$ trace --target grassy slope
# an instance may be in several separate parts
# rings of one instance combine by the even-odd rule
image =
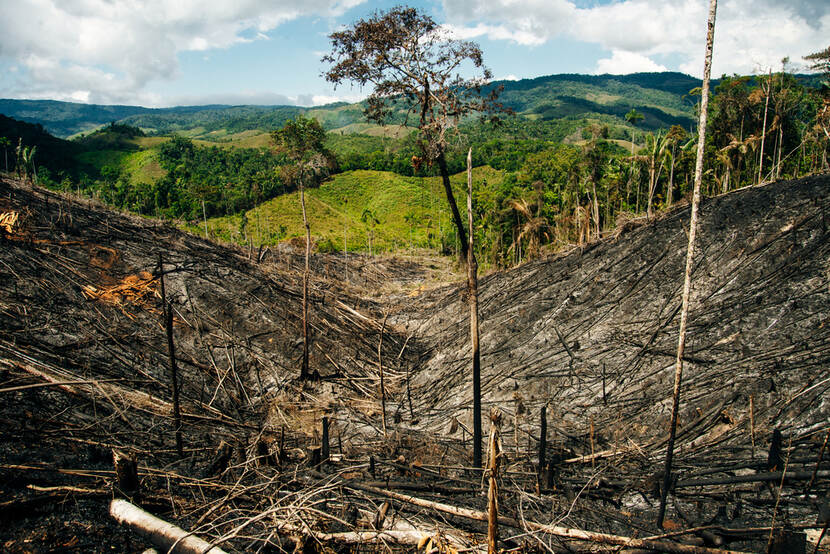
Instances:
[[[307,208],[312,234],[319,247],[343,250],[344,223],[347,227],[347,246],[350,251],[365,251],[371,226],[360,217],[365,209],[371,210],[379,222],[374,229],[373,250],[381,251],[408,247],[411,233],[413,246],[418,247],[438,246],[440,240],[439,231],[445,236],[451,225],[450,215],[440,178],[426,178],[404,177],[388,172],[368,171],[352,171],[336,175],[318,188],[307,191]],[[208,220],[210,235],[232,242],[244,242],[244,234],[249,235],[254,243],[273,244],[281,240],[304,236],[301,211],[298,192],[273,199],[246,213],[247,229],[242,231],[243,214]],[[484,179],[491,183],[498,183],[503,177],[503,173],[488,167],[474,169],[474,186]],[[460,209],[464,206],[463,192],[466,186],[466,173],[451,177]],[[203,228],[196,226],[190,229],[195,232],[203,232]],[[405,219],[411,215],[412,225]]]

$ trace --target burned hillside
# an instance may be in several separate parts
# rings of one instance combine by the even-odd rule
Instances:
[[[142,551],[149,543],[108,516],[110,497],[120,495],[232,552],[391,547],[445,551],[483,548],[481,474],[471,469],[468,307],[461,287],[454,285],[415,295],[402,293],[428,278],[428,269],[404,260],[315,255],[312,262],[311,367],[320,380],[298,382],[301,352],[301,257],[288,249],[249,251],[214,244],[165,225],[11,181],[0,182],[0,260],[0,390],[3,394],[0,441],[0,541],[8,551]],[[662,462],[669,415],[688,210],[682,208],[581,249],[490,275],[480,281],[484,406],[501,412],[503,548],[590,552],[612,544],[678,551],[699,546],[754,551],[781,538],[780,529],[821,531],[816,515],[828,490],[829,463],[821,445],[828,433],[830,266],[828,235],[830,177],[825,175],[734,192],[705,202],[695,267],[675,481],[669,512],[674,534],[655,528],[653,491]],[[175,449],[170,362],[161,297],[161,276],[173,314],[173,331],[181,392],[183,457]],[[138,461],[139,492],[122,490],[113,467],[113,451]],[[778,460],[768,454],[774,430],[780,431]],[[540,471],[538,456],[543,437],[550,443]],[[540,433],[540,411],[545,407],[548,431]],[[581,528],[600,533],[586,539]],[[449,514],[434,504],[458,508]]]
[[[627,428],[623,440],[658,441],[666,428],[669,413],[687,239],[688,209],[680,208],[652,224],[634,227],[606,240],[554,258],[535,261],[512,271],[493,274],[481,281],[482,369],[485,402],[506,409],[519,401],[524,407],[555,406],[557,427],[567,434],[585,436],[590,417],[602,432],[602,447],[613,445],[612,434]],[[830,385],[830,245],[827,232],[830,225],[830,180],[826,175],[794,182],[780,182],[704,201],[693,275],[689,334],[685,356],[683,428],[714,407],[734,421],[718,444],[744,445],[749,397],[753,396],[757,429],[762,435],[778,427],[806,437],[826,428],[830,409],[825,397]],[[433,292],[406,321],[411,333],[434,345],[413,386],[418,395],[432,399],[427,414],[463,416],[470,393],[465,348],[468,338],[468,311],[463,294],[457,290]],[[697,433],[689,436],[683,452],[711,453],[711,446]],[[572,445],[584,454],[584,445]]]

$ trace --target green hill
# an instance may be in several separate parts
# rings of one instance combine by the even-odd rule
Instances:
[[[367,252],[371,236],[373,252],[413,248],[441,248],[447,250],[454,248],[455,236],[444,191],[439,177],[405,177],[389,172],[361,170],[337,174],[317,188],[306,190],[307,211],[312,235],[319,251],[343,251],[345,231],[347,250]],[[207,225],[210,235],[230,242],[245,243],[249,239],[254,244],[272,244],[297,237],[305,237],[298,191],[279,196],[243,213],[225,217],[208,219]],[[490,186],[500,186],[505,173],[488,167],[477,167],[473,171],[474,187],[479,191],[485,181]],[[466,173],[460,173],[451,178],[459,205],[463,207],[466,184]],[[194,223],[187,227],[195,233],[204,233],[204,226]]]

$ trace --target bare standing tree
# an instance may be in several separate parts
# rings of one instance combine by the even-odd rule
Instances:
[[[481,409],[480,360],[478,302],[478,289],[477,272],[478,266],[474,251],[474,233],[472,199],[472,150],[470,149],[467,156],[467,206],[469,230],[469,242],[467,250],[468,290],[470,309],[470,325],[472,356],[473,386],[473,439],[474,443],[473,460],[473,466],[477,468],[482,467],[482,432]]]
[[[334,158],[324,145],[325,132],[317,120],[300,115],[294,120],[288,121],[281,130],[272,132],[272,138],[278,147],[293,163],[282,168],[282,181],[295,183],[299,190],[305,234],[305,259],[303,277],[302,316],[303,338],[303,351],[300,378],[305,381],[311,377],[309,365],[308,285],[310,274],[309,261],[311,245],[310,228],[306,211],[305,196],[305,186],[318,184],[334,168]]]
[[[678,345],[675,369],[675,377],[672,401],[672,412],[660,504],[657,521],[658,528],[663,526],[668,491],[672,481],[671,472],[679,406],[680,386],[681,388],[684,355],[692,270],[698,215],[705,143],[709,89],[717,4],[717,0],[710,0],[707,30],[707,36],[702,87],[694,186],[691,211],[690,226],[682,296]]]
[[[331,34],[332,52],[322,60],[334,64],[324,77],[335,85],[348,82],[374,87],[368,99],[367,119],[383,124],[397,110],[405,110],[407,119],[414,113],[418,118],[420,156],[413,159],[414,166],[438,164],[448,203],[462,248],[461,257],[466,259],[467,235],[451,188],[445,154],[451,136],[462,118],[472,113],[493,114],[502,109],[496,100],[501,89],[495,88],[487,95],[482,95],[482,88],[491,77],[490,71],[484,67],[482,51],[476,43],[454,39],[429,16],[413,8],[399,6],[385,12],[378,11],[368,19],[359,20],[345,30]],[[462,77],[461,72],[470,67],[481,75],[474,78]]]

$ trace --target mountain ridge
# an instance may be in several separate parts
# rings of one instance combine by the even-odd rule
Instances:
[[[217,112],[214,117],[232,121],[234,117],[243,119],[252,114],[258,116],[286,111],[286,120],[298,113],[333,112],[353,111],[339,127],[364,120],[360,103],[352,104],[340,102],[310,107],[282,105],[214,104],[152,108],[140,106],[87,104],[52,100],[0,99],[0,112],[10,117],[33,123],[39,123],[52,133],[62,138],[93,130],[112,121],[133,124],[140,123],[142,117],[161,118],[184,117],[207,112]],[[553,88],[568,83],[596,87],[615,83],[676,95],[686,94],[692,87],[700,85],[700,80],[677,72],[639,73],[625,75],[609,75],[557,74],[513,81],[509,80],[493,81],[487,88],[504,86],[503,99],[508,106],[521,113],[534,108],[520,98],[527,91],[547,88],[551,97],[558,96]]]

